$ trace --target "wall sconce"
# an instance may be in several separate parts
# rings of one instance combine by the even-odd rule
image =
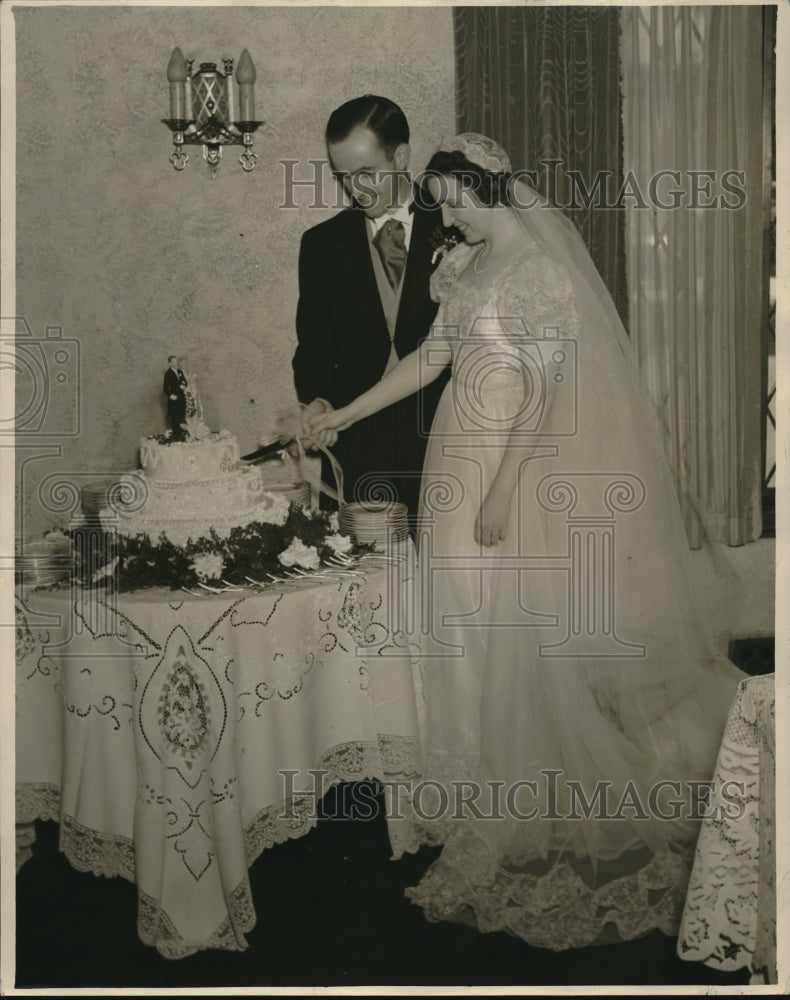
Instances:
[[[254,119],[254,86],[256,71],[248,51],[244,49],[237,64],[235,77],[238,88],[238,117],[234,98],[233,59],[223,59],[224,72],[219,71],[214,63],[201,63],[199,71],[192,72],[192,60],[186,61],[179,48],[174,48],[168,64],[167,75],[170,85],[170,118],[162,120],[173,133],[174,150],[169,159],[176,170],[183,170],[189,158],[184,148],[186,144],[203,146],[203,154],[213,178],[216,174],[222,155],[222,147],[226,145],[241,145],[245,148],[239,158],[243,171],[254,170],[257,154],[252,151],[253,134],[263,122]]]

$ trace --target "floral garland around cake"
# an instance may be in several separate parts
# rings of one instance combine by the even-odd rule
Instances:
[[[119,591],[125,592],[157,587],[177,588],[244,586],[252,583],[269,584],[272,578],[281,578],[286,570],[313,571],[339,558],[362,554],[371,550],[371,546],[355,544],[351,538],[339,532],[336,513],[304,510],[299,504],[291,503],[286,518],[278,523],[258,521],[233,529],[221,537],[215,532],[189,540],[183,545],[176,545],[163,534],[156,540],[143,533],[128,537],[110,534],[104,536],[106,544],[100,556],[96,547],[77,544],[74,549],[84,555],[76,564],[77,577],[83,586],[109,586],[116,580]],[[85,525],[71,529],[74,540]]]

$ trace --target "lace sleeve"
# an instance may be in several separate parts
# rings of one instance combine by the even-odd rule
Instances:
[[[502,285],[500,307],[501,315],[511,317],[517,322],[522,337],[525,325],[530,338],[542,339],[545,335],[570,337],[577,335],[579,324],[571,282],[566,269],[549,256],[540,252],[531,253],[515,267]]]

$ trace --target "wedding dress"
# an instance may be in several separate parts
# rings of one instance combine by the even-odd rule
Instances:
[[[196,384],[196,378],[193,374],[186,375],[186,383],[183,388],[186,404],[186,417],[201,420],[203,419],[203,410],[202,405]]]
[[[704,795],[741,672],[713,647],[697,600],[680,511],[658,433],[632,361],[627,336],[575,228],[554,208],[521,212],[524,242],[489,286],[480,290],[459,278],[479,249],[462,243],[443,258],[433,277],[433,295],[441,302],[432,336],[452,350],[452,373],[433,422],[424,468],[418,544],[422,593],[422,669],[425,704],[425,779],[413,806],[420,842],[443,844],[441,854],[409,896],[431,921],[452,920],[518,935],[533,945],[557,950],[635,938],[654,929],[677,934]],[[475,520],[506,446],[522,449],[521,471],[504,540],[489,549],[474,543]]]

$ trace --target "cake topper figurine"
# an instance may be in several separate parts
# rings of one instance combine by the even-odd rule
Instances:
[[[163,388],[167,401],[168,418],[172,432],[172,437],[174,441],[183,440],[184,434],[182,427],[187,415],[187,399],[186,395],[187,379],[179,364],[179,360],[176,355],[168,356],[168,368],[165,370]]]
[[[186,416],[196,418],[201,421],[203,420],[203,409],[196,383],[196,378],[195,374],[187,371],[187,359],[183,357],[178,359],[178,367],[183,374],[185,379],[184,393],[186,401]]]

